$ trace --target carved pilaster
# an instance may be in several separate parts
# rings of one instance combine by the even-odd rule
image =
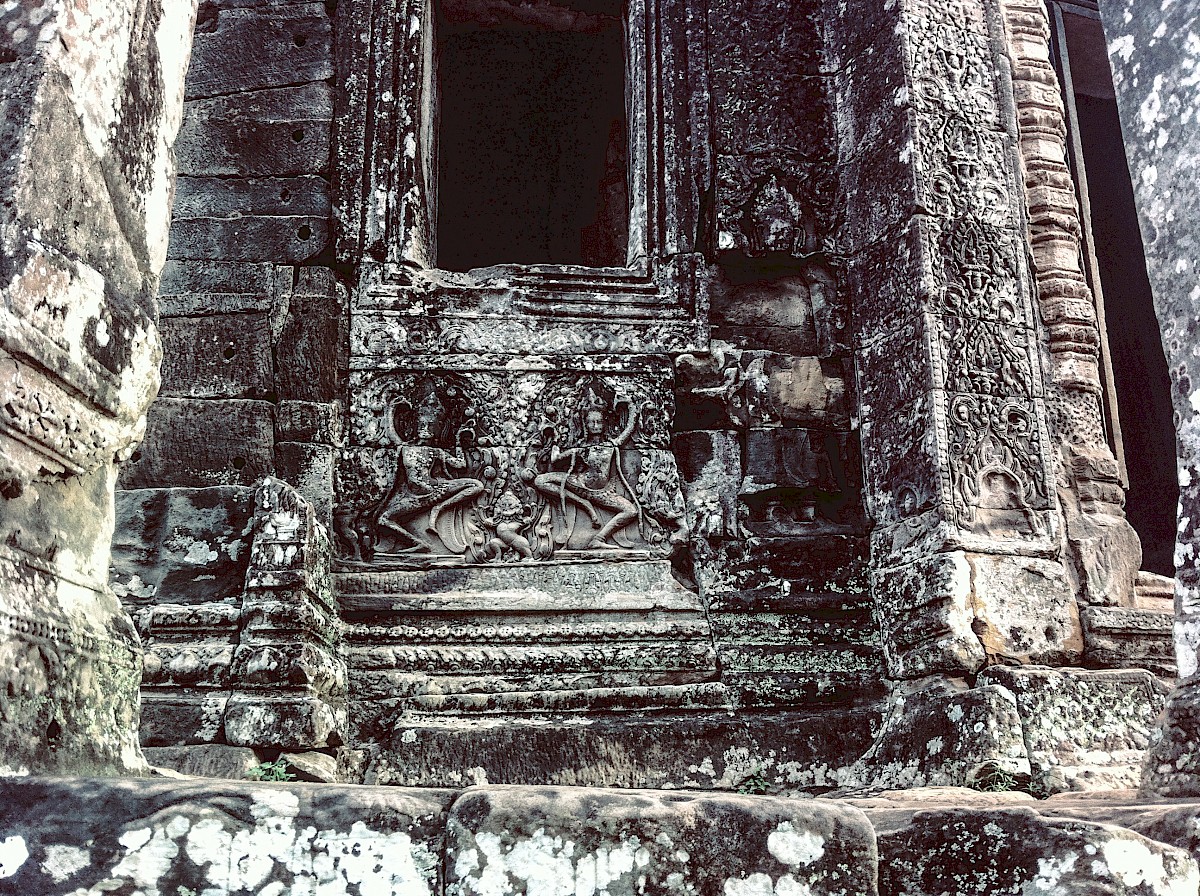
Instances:
[[[1124,496],[1116,462],[1106,440],[1102,406],[1101,341],[1097,308],[1083,268],[1082,239],[1076,192],[1067,162],[1066,123],[1059,81],[1051,61],[1050,30],[1045,4],[1039,0],[1004,0],[1002,6],[1013,70],[1013,86],[1019,129],[1019,143],[1039,311],[1050,359],[1046,398],[1052,438],[1057,442],[1062,484],[1059,495],[1066,521],[1066,538],[1077,570],[1079,599],[1087,603],[1133,606],[1134,584],[1141,561],[1141,543],[1123,513]]]
[[[838,4],[831,22],[839,63],[839,123],[848,214],[840,242],[851,257],[848,265],[856,312],[856,353],[869,510],[876,526],[872,544],[873,584],[892,676],[907,678],[936,673],[964,674],[996,659],[1059,660],[1076,656],[1081,642],[1078,615],[1057,550],[1061,527],[1028,260],[1010,87],[1000,62],[1002,28],[995,6],[970,2],[906,3]]]

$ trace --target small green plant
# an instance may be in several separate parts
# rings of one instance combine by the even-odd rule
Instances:
[[[771,789],[771,784],[764,775],[761,767],[756,767],[750,771],[737,784],[736,791],[740,794],[751,795],[768,793]]]
[[[1039,777],[1031,780],[1026,791],[1039,800],[1047,799],[1052,795],[1052,791],[1044,778]]]
[[[266,782],[285,782],[294,780],[296,776],[289,772],[287,762],[281,758],[271,762],[263,762],[247,770],[246,777],[251,780]]]
[[[1001,766],[997,762],[991,761],[982,765],[976,775],[972,785],[974,789],[985,792],[1010,792],[1020,789],[1017,777],[1011,772]]]

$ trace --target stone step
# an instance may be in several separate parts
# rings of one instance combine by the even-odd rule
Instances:
[[[699,598],[688,593],[658,592],[634,592],[585,595],[539,591],[510,591],[443,592],[424,594],[380,593],[372,594],[339,593],[339,602],[343,616],[351,619],[400,613],[468,613],[473,615],[506,611],[555,615],[565,612],[678,611],[701,612]]]
[[[561,612],[565,610],[598,608],[639,610],[657,608],[701,609],[700,596],[684,588],[672,577],[670,563],[661,559],[618,562],[551,562],[475,565],[423,570],[344,570],[334,575],[334,587],[344,612],[478,610],[506,607],[527,611]]]
[[[771,786],[800,790],[826,790],[836,786],[838,769],[851,765],[869,748],[880,714],[874,709],[831,706],[818,711],[733,713],[723,709],[565,714],[548,725],[544,715],[425,714],[398,716],[366,776],[366,783],[429,787],[444,787],[481,779],[495,782],[639,787],[652,786],[698,789],[717,787],[736,790],[748,779],[764,778]]]
[[[699,596],[678,584],[667,560],[599,561],[498,564],[420,569],[346,569],[335,575],[335,587],[346,627],[351,689],[357,700],[377,703],[355,712],[357,725],[376,729],[397,712],[422,710],[461,715],[504,713],[588,712],[593,700],[597,711],[614,712],[723,707],[729,702],[722,686],[712,684],[718,673],[711,633]]]
[[[1162,677],[1173,678],[1176,674],[1175,651],[1173,637],[1174,613],[1168,610],[1114,607],[1087,607],[1080,612],[1085,636],[1085,661],[1088,665],[1115,669],[1134,668],[1147,669]]]
[[[732,709],[729,695],[724,685],[717,681],[692,684],[639,687],[601,687],[578,690],[513,691],[492,693],[424,694],[410,698],[411,712],[404,713],[403,724],[413,724],[422,713],[451,714],[542,714],[647,711]]]
[[[711,613],[710,618],[714,637],[721,648],[748,645],[768,645],[812,647],[840,645],[868,646],[878,651],[878,631],[869,612],[864,614],[856,611],[834,615],[822,613],[816,615],[802,612],[745,614],[741,613]]]
[[[844,668],[825,673],[799,670],[759,671],[723,669],[721,679],[742,709],[760,709],[767,708],[790,709],[817,708],[833,705],[868,705],[881,700],[887,691],[879,664],[875,663],[860,669]]]
[[[1147,571],[1139,571],[1135,583],[1135,607],[1143,609],[1151,609],[1173,613],[1174,601],[1175,579]]]

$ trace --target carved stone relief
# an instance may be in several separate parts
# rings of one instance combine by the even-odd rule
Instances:
[[[958,394],[949,398],[950,451],[957,522],[966,530],[996,536],[1033,535],[1044,534],[1035,510],[1045,510],[1049,504],[1040,452],[1041,440],[1032,403],[988,395]]]
[[[683,499],[674,458],[667,446],[672,402],[665,386],[646,377],[609,377],[563,373],[476,371],[470,374],[420,372],[386,375],[367,386],[351,413],[358,447],[344,451],[340,479],[342,504],[335,516],[343,554],[354,561],[401,564],[521,562],[578,557],[666,555],[687,536]]]

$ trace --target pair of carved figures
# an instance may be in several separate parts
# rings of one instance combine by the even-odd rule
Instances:
[[[677,473],[668,451],[630,447],[641,411],[631,399],[622,398],[598,382],[578,390],[570,407],[546,409],[539,442],[520,448],[494,446],[478,429],[483,425],[473,406],[477,400],[462,387],[426,380],[416,383],[416,396],[399,398],[391,407],[396,461],[394,482],[381,499],[351,513],[339,513],[338,528],[346,549],[358,560],[415,560],[439,557],[474,562],[526,561],[599,552],[640,550],[663,554],[686,539],[687,531]]]

